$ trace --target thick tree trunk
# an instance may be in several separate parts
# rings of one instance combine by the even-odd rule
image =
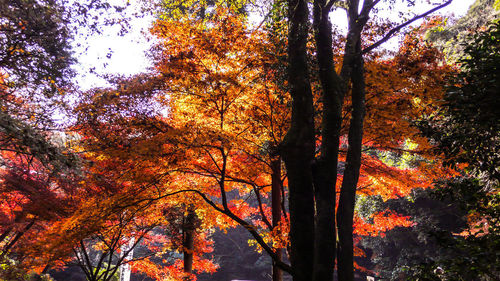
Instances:
[[[196,218],[197,220],[196,214],[192,208],[188,207],[187,213],[184,219],[183,228],[183,256],[184,254],[183,260],[184,272],[191,274],[193,269],[193,259],[194,243],[194,239],[196,228]],[[186,277],[186,280],[191,280],[191,277]]]
[[[282,144],[281,155],[285,163],[288,175],[289,191],[290,226],[290,257],[294,281],[312,281],[314,245],[314,197],[312,175],[312,164],[314,157],[315,145],[313,115],[313,103],[306,52],[306,47],[308,32],[308,14],[307,0],[288,0],[289,31],[288,38],[288,58],[289,62],[288,79],[292,101],[292,114],[290,128]]]
[[[347,154],[346,163],[340,195],[337,217],[339,240],[338,259],[337,263],[338,269],[338,276],[340,281],[354,281],[353,254],[353,220],[355,203],[356,189],[358,181],[361,162],[363,123],[365,112],[365,88],[363,58],[362,57],[359,39],[356,46],[356,56],[351,78],[352,84],[352,101],[353,107],[348,136],[348,142],[349,146]]]
[[[365,112],[365,90],[364,69],[361,45],[361,33],[369,18],[369,13],[380,0],[351,0],[347,1],[325,0],[313,0],[313,16],[316,41],[316,53],[319,69],[319,77],[322,89],[322,105],[321,150],[316,162],[311,88],[308,71],[306,43],[308,34],[308,1],[288,0],[288,16],[289,26],[288,45],[289,75],[288,80],[292,102],[292,114],[291,125],[282,145],[282,156],[287,169],[289,186],[291,262],[295,281],[309,280],[318,281],[332,281],[336,246],[335,217],[339,237],[339,247],[337,255],[339,281],[350,281],[354,280],[353,267],[353,221],[356,191],[361,163],[363,124]],[[352,114],[349,127],[348,140],[348,149],[337,215],[335,216],[335,188],[337,172],[339,137],[342,121],[342,103],[349,83],[352,83]],[[342,66],[340,74],[336,74],[333,60],[332,39],[332,31],[329,15],[331,6],[341,1],[347,5],[348,29]],[[413,21],[449,4],[449,1],[397,27],[372,48],[385,41],[395,32]],[[314,248],[311,262],[311,243]],[[313,216],[316,223],[311,225]]]
[[[315,0],[313,15],[319,76],[322,89],[322,99],[323,105],[321,134],[322,138],[321,153],[314,168],[314,183],[316,216],[315,221],[315,248],[313,281],[324,281],[333,280],[335,262],[336,240],[335,215],[336,193],[335,189],[337,173],[339,138],[342,120],[341,114],[343,94],[342,82],[335,71],[332,46],[332,29],[329,17],[330,8],[324,0]]]
[[[272,189],[271,193],[272,197],[272,224],[273,228],[277,227],[281,221],[281,214],[282,210],[281,205],[282,201],[281,194],[282,190],[281,171],[281,158],[277,157],[271,161],[272,176]],[[273,260],[272,271],[272,281],[282,281],[283,274],[281,269],[277,266],[276,261]],[[276,249],[276,254],[279,261],[282,261],[282,249]]]

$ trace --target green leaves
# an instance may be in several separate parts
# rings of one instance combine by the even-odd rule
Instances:
[[[468,227],[452,236],[443,232],[434,234],[439,240],[439,247],[451,251],[452,255],[438,257],[432,266],[441,265],[444,270],[443,277],[452,280],[476,280],[480,276],[494,279],[498,272],[500,241],[498,236],[500,232],[500,206],[498,202],[498,193],[500,174],[498,164],[500,160],[500,114],[498,110],[500,106],[500,79],[499,75],[500,55],[500,23],[496,21],[472,37],[470,43],[464,47],[464,56],[458,61],[461,65],[459,73],[450,79],[450,83],[445,96],[445,102],[440,114],[429,119],[427,123],[421,123],[424,134],[436,141],[440,153],[444,153],[448,165],[462,170],[462,177],[444,181],[438,199],[443,200],[452,200],[450,205],[455,206],[465,213],[462,217],[467,219]],[[429,266],[420,273],[430,274],[433,269]]]
[[[486,29],[473,37],[473,42],[465,48],[464,57],[460,60],[461,66],[461,73],[451,80],[452,85],[448,89],[445,99],[446,103],[440,123],[441,131],[447,132],[441,138],[444,150],[448,157],[459,163],[468,163],[472,172],[477,174],[485,172],[490,180],[500,180],[500,173],[494,163],[500,163],[500,147],[499,143],[500,121],[500,79],[500,22],[496,21]]]

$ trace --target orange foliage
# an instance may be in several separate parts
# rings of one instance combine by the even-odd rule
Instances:
[[[269,184],[269,171],[260,155],[268,142],[279,144],[285,131],[279,128],[287,127],[288,113],[286,102],[267,104],[263,101],[269,98],[269,89],[278,93],[279,87],[272,84],[273,80],[262,80],[261,73],[267,73],[259,61],[265,61],[273,65],[272,57],[259,59],[260,50],[274,47],[259,31],[249,32],[239,18],[221,9],[216,11],[213,22],[206,23],[189,18],[181,22],[164,20],[158,22],[152,32],[162,40],[157,70],[165,80],[167,97],[159,99],[171,109],[169,113],[172,126],[185,131],[186,137],[192,139],[186,148],[187,159],[192,159],[192,163],[187,163],[183,177],[205,194],[222,198],[222,194],[233,190],[242,195],[250,193],[252,185],[259,186],[264,192]],[[367,62],[367,113],[365,124],[364,144],[368,153],[364,154],[358,194],[383,196],[384,200],[408,195],[413,188],[419,187],[428,188],[437,177],[450,172],[443,169],[437,159],[433,159],[428,151],[432,147],[411,122],[423,116],[432,114],[440,103],[444,78],[451,70],[445,63],[438,51],[423,41],[421,29],[408,34],[398,53],[391,59],[373,56]],[[373,223],[356,223],[358,234],[381,233],[396,226],[410,226],[410,221],[395,214],[379,213],[373,219]],[[228,208],[242,217],[256,216],[257,210],[236,199]],[[411,158],[403,166],[387,163],[381,156],[384,151]],[[274,243],[283,247],[282,238],[276,237]],[[269,214],[269,208],[263,207],[264,215]],[[345,105],[347,113],[350,106],[348,101]],[[219,201],[219,207],[223,208],[223,202]],[[346,156],[340,155],[340,161]],[[266,238],[270,234],[262,233]]]
[[[63,265],[74,246],[97,233],[109,238],[118,236],[121,244],[133,237],[145,239],[143,243],[165,260],[161,266],[147,258],[129,261],[134,271],[140,271],[155,280],[181,280],[185,277],[180,259],[162,257],[169,252],[184,252],[179,234],[179,222],[188,206],[193,206],[200,223],[195,235],[194,266],[196,272],[214,272],[218,266],[203,256],[211,251],[209,231],[215,227],[223,229],[243,223],[272,249],[287,248],[289,225],[285,213],[278,227],[269,226],[270,209],[271,163],[289,126],[290,112],[284,86],[279,84],[276,71],[272,66],[277,63],[275,54],[282,52],[262,30],[249,30],[243,19],[227,10],[217,9],[212,17],[204,21],[188,16],[180,20],[159,19],[151,31],[159,40],[154,74],[116,81],[115,89],[100,89],[87,92],[77,109],[79,120],[74,128],[81,139],[77,149],[86,164],[84,178],[74,183],[76,203],[70,216],[37,233],[41,238],[31,252],[50,253],[50,256],[40,256],[39,260],[58,260]],[[408,35],[394,59],[373,55],[366,63],[367,91],[367,113],[365,121],[364,148],[358,194],[366,196],[380,195],[384,200],[408,195],[413,188],[431,186],[432,181],[445,172],[438,159],[433,159],[428,152],[431,146],[411,123],[419,117],[432,114],[441,97],[443,77],[450,71],[437,51],[423,42],[418,30]],[[397,226],[412,226],[410,218],[383,210],[365,219],[355,216],[355,233],[360,236],[379,235]],[[1,200],[19,199],[11,211],[23,209],[24,199],[15,192]],[[408,163],[391,163],[383,157],[388,153],[409,158]],[[345,141],[341,145],[340,162],[345,162]],[[153,228],[168,231],[165,235],[154,235]],[[12,220],[14,215],[6,212],[2,220]],[[349,112],[350,102],[345,102],[345,112]],[[355,255],[364,255],[358,248]],[[125,215],[127,223],[120,223]]]

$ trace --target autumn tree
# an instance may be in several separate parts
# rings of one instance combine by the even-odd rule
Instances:
[[[63,266],[77,266],[83,270],[87,280],[114,280],[124,265],[130,266],[133,272],[156,279],[163,279],[182,280],[185,276],[176,254],[177,250],[182,251],[182,241],[181,226],[182,210],[175,207],[169,207],[165,204],[151,204],[151,201],[138,202],[126,208],[119,204],[130,204],[131,200],[123,200],[123,193],[121,199],[113,198],[93,198],[84,203],[75,215],[52,228],[54,232],[44,233],[45,240],[43,244],[38,243],[33,246],[41,246],[41,252],[54,254],[49,258],[53,261],[57,260],[54,269]],[[203,270],[209,271],[207,263]]]
[[[68,183],[73,176],[70,170],[76,167],[75,157],[70,154],[55,140],[59,137],[46,129],[53,126],[50,116],[62,99],[61,89],[67,85],[71,75],[70,66],[74,60],[71,56],[69,41],[71,36],[63,22],[67,18],[61,3],[48,3],[41,1],[2,1],[0,5],[1,36],[0,59],[0,152],[2,223],[1,222],[2,262],[7,261],[11,257],[16,257],[15,262],[21,261],[24,255],[19,251],[36,233],[67,214],[70,190]]]
[[[205,137],[225,139],[230,134],[242,135],[246,132],[238,133],[240,129],[226,124],[232,122],[243,120],[248,117],[241,115],[250,102],[246,100],[244,105],[240,105],[238,98],[244,97],[248,89],[244,87],[234,97],[228,96],[235,91],[232,87],[246,85],[231,77],[231,73],[240,73],[230,67],[222,67],[226,64],[235,64],[234,58],[229,62],[225,62],[227,54],[238,53],[238,41],[233,39],[232,46],[224,46],[212,47],[208,38],[219,38],[220,34],[213,34],[219,29],[225,30],[225,25],[231,20],[221,16],[214,18],[220,22],[213,22],[206,30],[203,22],[197,22],[190,18],[184,20],[191,23],[186,25],[183,21],[164,20],[155,32],[166,40],[158,68],[167,82],[165,90],[171,95],[168,100],[173,121],[186,119],[192,130],[198,125],[206,129],[194,133],[199,141]],[[400,144],[407,138],[412,138],[422,144],[421,151],[425,151],[426,145],[425,140],[418,136],[418,129],[410,127],[410,121],[396,124],[402,118],[410,119],[425,113],[423,109],[439,94],[439,85],[433,84],[440,80],[446,68],[440,68],[437,53],[431,49],[422,49],[422,54],[415,50],[415,42],[409,42],[405,52],[395,62],[387,63],[373,59],[371,66],[373,75],[370,86],[373,91],[373,111],[369,120],[373,123],[373,134],[364,145],[370,145],[375,149],[401,149]],[[223,185],[225,180],[243,184],[253,184],[248,180],[242,180],[241,174],[233,175],[229,164],[232,159],[230,151],[244,150],[245,155],[256,157],[247,151],[241,142],[235,149],[229,141],[219,148],[221,155],[217,151],[203,150],[210,155],[208,163],[214,167],[194,166],[185,171],[201,176],[218,178],[217,185]],[[375,157],[365,156],[367,161],[363,168],[367,172],[363,180],[369,186],[384,173],[392,186],[393,190],[386,189],[386,197],[408,193],[412,182],[422,184],[422,178],[410,176],[414,171],[407,171],[404,180],[397,182],[402,173],[388,167],[380,169],[375,166],[384,167]],[[379,84],[377,75],[391,77],[387,80],[394,81],[387,91]],[[413,96],[401,95],[406,92],[417,95],[422,93],[420,106],[415,105],[415,110],[410,110]],[[425,71],[428,66],[427,76],[421,76],[426,83],[411,83],[417,72]],[[249,223],[235,218],[223,207],[215,205],[216,209],[247,226]],[[379,103],[392,94],[391,90],[400,91],[401,96],[393,95],[390,103]],[[257,103],[259,95],[257,85],[252,84],[254,97],[252,101]],[[261,112],[262,107],[257,104],[252,104],[254,110],[248,112],[249,116],[255,115],[254,111]],[[268,111],[278,117],[282,114],[278,106]],[[214,124],[219,124],[219,128],[228,128],[220,132],[212,133]],[[258,119],[245,119],[248,126],[256,122],[263,122]],[[398,111],[397,105],[407,104],[407,111]],[[384,107],[392,106],[394,110],[384,116]],[[399,72],[391,71],[399,62],[403,65]],[[400,134],[391,132],[388,128],[399,128]],[[230,40],[230,32],[226,30],[224,40]],[[378,124],[374,121],[382,117],[385,123]],[[217,148],[212,140],[209,144],[210,149]],[[244,71],[251,71],[250,67],[255,64],[245,66]],[[240,80],[247,78],[251,72],[245,76],[243,71]],[[420,64],[414,64],[423,58],[428,58]],[[226,109],[217,103],[228,103]],[[223,188],[219,194],[223,199],[225,190]],[[253,232],[258,242],[260,233]],[[376,189],[375,187],[364,191],[368,193]],[[230,114],[234,109],[238,109],[234,116]],[[395,114],[392,121],[386,117]],[[316,130],[312,131],[316,143]],[[212,194],[206,188],[202,192]],[[201,32],[197,30],[198,25],[202,27]],[[225,150],[229,152],[224,160]],[[348,104],[346,110],[353,107]],[[427,88],[416,85],[427,85]],[[195,151],[196,146],[189,148]],[[199,157],[204,154],[195,154]],[[289,182],[290,175],[287,169]],[[207,184],[198,180],[198,183]],[[199,113],[202,117],[196,117]],[[260,115],[261,119],[266,115]],[[201,165],[207,165],[206,161]],[[237,139],[231,140],[236,143]],[[275,253],[270,254],[275,257]]]
[[[54,117],[63,117],[64,106],[74,73],[71,67],[76,60],[70,43],[77,31],[87,30],[96,31],[101,27],[96,24],[95,14],[114,7],[100,1],[79,2],[71,3],[64,1],[0,1],[0,39],[2,43],[0,49],[0,144],[1,234],[2,262],[9,262],[11,257],[16,264],[26,266],[23,270],[36,268],[38,273],[50,267],[51,263],[33,265],[30,244],[41,240],[42,236],[59,222],[71,215],[81,198],[78,198],[80,173],[78,157],[71,153],[65,145],[72,138],[62,132],[61,125],[54,122]],[[40,256],[45,257],[51,253],[44,253]]]
[[[32,194],[37,189],[41,194],[23,195],[43,198],[42,194],[54,193],[63,194],[58,188],[68,188],[68,180],[73,176],[72,171],[77,165],[76,157],[70,154],[64,146],[65,137],[59,125],[54,122],[55,114],[62,116],[66,99],[74,73],[71,67],[76,62],[70,41],[75,37],[75,30],[99,30],[90,14],[112,7],[99,1],[72,3],[65,1],[45,1],[0,1],[0,8],[0,109],[0,163],[2,174],[7,178],[1,184],[3,197],[8,199],[11,193],[25,193],[30,189]],[[27,199],[18,194],[15,201],[25,204]],[[17,187],[13,184],[16,180],[21,185]],[[14,213],[15,208],[6,209]],[[33,184],[32,188],[25,186]]]
[[[276,90],[271,75],[265,75],[256,70],[275,58],[268,53],[266,57],[261,55],[265,45],[250,45],[250,39],[256,39],[263,35],[257,30],[253,36],[243,26],[239,18],[219,10],[211,30],[205,30],[206,23],[193,18],[181,24],[174,21],[163,21],[156,27],[160,36],[175,36],[159,58],[159,77],[138,76],[133,79],[116,83],[116,89],[87,93],[88,99],[83,99],[78,109],[80,118],[76,127],[80,134],[89,138],[90,149],[95,155],[121,164],[111,168],[121,179],[125,173],[142,192],[140,197],[159,201],[164,194],[183,192],[183,200],[173,201],[187,207],[189,217],[190,209],[196,209],[195,214],[202,221],[200,229],[216,226],[223,228],[234,225],[229,215],[243,223],[263,242],[263,238],[258,234],[259,228],[272,229],[271,212],[262,201],[271,186],[271,179],[265,176],[272,171],[270,162],[276,158],[275,150],[286,128],[286,115],[274,115],[273,107],[286,107],[282,90]],[[235,197],[237,191],[244,197],[249,194],[260,203],[256,206],[251,206],[243,200]],[[224,46],[217,46],[205,39],[208,32],[226,42]],[[254,226],[242,220],[258,213],[263,219]],[[253,104],[246,104],[245,99],[257,91],[263,93],[255,98]],[[278,192],[281,198],[281,171],[274,177],[275,183],[279,183]],[[274,228],[282,223],[280,211],[274,218]],[[187,44],[195,42],[191,52],[185,53]],[[183,38],[191,33],[195,36],[193,42]],[[219,109],[216,116],[205,107]],[[219,60],[219,65],[214,67],[206,63]],[[223,216],[213,212],[213,207],[222,212]],[[225,171],[216,168],[232,165]],[[278,160],[276,170],[281,170],[281,164]],[[241,56],[241,60],[234,60],[233,55]],[[248,46],[260,51],[252,53]],[[275,200],[280,207],[284,203],[280,200]],[[198,112],[199,117],[189,115]],[[226,185],[225,189],[220,189],[221,185]],[[201,95],[190,95],[197,92]]]
[[[155,34],[163,40],[157,66],[160,78],[164,80],[164,92],[170,97],[166,101],[169,106],[173,127],[182,128],[187,125],[185,130],[195,142],[185,143],[185,150],[191,152],[196,162],[185,164],[182,171],[196,183],[198,193],[215,209],[247,228],[262,247],[271,255],[278,256],[264,240],[259,232],[264,229],[271,230],[277,227],[281,222],[281,210],[275,207],[272,221],[268,208],[263,204],[269,188],[274,189],[274,206],[283,204],[281,198],[281,162],[277,156],[276,149],[283,136],[286,126],[286,115],[282,115],[286,106],[282,89],[277,89],[270,66],[275,61],[269,49],[274,50],[271,45],[255,44],[256,40],[267,41],[260,30],[248,31],[237,14],[218,9],[207,23],[190,17],[177,21],[168,18],[158,22],[154,30]],[[241,199],[234,198],[235,191],[239,192],[239,198],[244,198],[248,194],[257,201],[257,207],[251,206]],[[204,194],[218,197],[216,202]],[[261,222],[251,220],[260,216]],[[218,189],[211,191],[214,186]]]
[[[363,170],[362,183],[368,187],[381,178],[391,179],[378,185],[390,184],[395,188],[378,190],[388,197],[408,193],[410,183],[422,182],[421,176],[412,176],[413,170],[400,172],[367,154],[363,158],[365,164],[361,166],[361,146],[371,146],[375,149],[400,149],[405,138],[387,129],[396,127],[397,119],[419,115],[430,100],[421,96],[421,106],[414,111],[392,116],[382,125],[374,121],[384,114],[384,106],[397,109],[398,102],[412,109],[412,96],[403,96],[410,88],[386,77],[402,95],[392,97],[393,103],[379,103],[391,90],[382,90],[380,96],[373,95],[373,112],[369,121],[374,129],[370,141],[363,143],[359,136],[363,122],[363,100],[356,96],[339,103],[345,92],[363,96],[365,69],[360,67],[363,20],[356,22],[357,12],[353,5],[350,10],[352,32],[347,39],[347,51],[340,77],[333,70],[333,42],[323,42],[329,24],[326,16],[315,13],[318,50],[314,55],[326,55],[327,60],[318,59],[319,86],[339,94],[337,101],[331,92],[318,99],[311,91],[306,91],[307,106],[297,98],[298,82],[307,82],[304,71],[310,66],[310,53],[296,45],[298,37],[289,38],[288,70],[293,74],[288,80],[292,96],[292,123],[288,121],[287,109],[290,104],[283,90],[276,86],[275,77],[268,79],[262,73],[272,73],[276,57],[264,55],[272,46],[253,42],[266,42],[267,38],[257,30],[248,32],[237,16],[224,14],[219,8],[208,20],[189,15],[178,21],[166,18],[157,23],[153,31],[164,40],[157,54],[157,75],[150,79],[138,76],[136,89],[129,84],[121,84],[119,90],[92,98],[87,118],[95,120],[91,133],[98,136],[101,144],[114,144],[105,154],[116,156],[130,150],[125,159],[135,160],[142,173],[142,184],[168,174],[169,184],[152,184],[165,194],[178,191],[189,195],[190,203],[208,209],[198,209],[197,214],[205,223],[229,226],[235,222],[246,227],[257,242],[281,268],[292,273],[297,280],[311,280],[312,264],[317,264],[315,274],[317,280],[333,279],[335,239],[335,186],[339,167],[345,167],[341,178],[343,183],[337,215],[342,226],[341,250],[338,263],[340,275],[352,275],[352,237],[354,218],[354,198],[360,170]],[[272,185],[272,163],[281,163],[277,156],[283,157],[287,166],[290,210],[290,232],[291,267],[282,262],[271,241],[281,248],[280,240],[272,241],[268,231],[278,229],[267,218],[271,210],[260,201]],[[432,60],[433,52],[414,53],[411,44],[399,58],[409,68],[400,70],[411,83],[422,69],[414,65],[423,57],[428,59],[419,65],[434,70],[440,69]],[[393,69],[397,62],[388,63],[374,57],[370,70],[374,77],[366,84],[377,94],[377,73],[401,79]],[[109,111],[116,100],[129,109],[123,119],[116,120]],[[411,89],[421,94],[430,89],[417,86],[428,84],[440,76],[440,71],[434,76],[427,74]],[[255,207],[236,197],[250,195],[260,203]],[[400,132],[415,140],[416,136],[404,122]],[[356,126],[348,130],[342,116],[350,116]],[[343,139],[348,139],[347,151],[338,151]],[[375,3],[365,3],[362,19]],[[304,25],[307,21],[307,11],[301,10],[290,21],[302,13]],[[318,243],[315,263],[311,258],[314,248],[312,243]],[[328,14],[331,7],[325,3],[323,9],[314,11]],[[314,201],[316,205],[317,230],[314,230]],[[209,215],[211,207],[225,216]],[[148,155],[162,156],[163,161],[148,159]],[[300,30],[305,37],[308,31],[290,28],[290,35]],[[141,115],[135,109],[145,110],[146,118],[136,118]],[[153,113],[160,105],[167,105],[162,112]],[[319,105],[319,112],[312,108],[313,101]],[[291,125],[288,137],[284,137],[284,131]],[[305,9],[304,4],[288,6]],[[367,51],[382,41],[374,41]],[[366,188],[365,193],[374,192],[375,188]],[[341,139],[341,134],[352,136]],[[176,160],[174,155],[183,155]],[[402,28],[404,24],[389,32]],[[404,180],[397,180],[403,174]]]
[[[85,164],[77,181],[72,182],[72,204],[68,215],[61,217],[48,227],[37,232],[37,238],[31,240],[29,247],[21,247],[20,252],[26,257],[24,262],[31,268],[49,267],[56,270],[72,265],[80,267],[88,280],[112,280],[123,265],[129,265],[134,271],[156,279],[171,278],[178,281],[187,276],[182,269],[182,265],[176,253],[183,252],[183,215],[185,210],[175,202],[186,202],[179,199],[172,199],[176,193],[166,194],[161,186],[166,183],[157,178],[153,181],[148,179],[148,169],[155,169],[150,163],[127,160],[130,152],[122,146],[118,155],[111,142],[106,144],[107,150],[103,148],[96,150],[100,143],[96,143],[96,135],[81,128],[80,133],[84,140],[79,139],[77,148]],[[200,257],[211,250],[206,234],[199,231],[192,243],[197,250],[192,252],[197,272],[210,272],[217,268],[209,261]],[[117,127],[107,128],[121,130]]]
[[[186,156],[180,143],[184,138],[184,132],[172,127],[161,111],[165,109],[156,99],[158,91],[158,80],[139,75],[133,79],[118,79],[114,81],[116,88],[90,90],[81,100],[76,110],[78,119],[73,129],[82,137],[80,144],[87,166],[87,178],[96,187],[89,197],[100,198],[99,193],[105,192],[109,198],[109,206],[105,208],[107,216],[101,216],[98,220],[101,225],[119,212],[130,212],[138,208],[144,209],[136,219],[141,220],[160,220],[152,232],[162,229],[170,229],[163,236],[165,241],[170,241],[162,248],[151,248],[151,257],[134,262],[128,262],[134,271],[143,272],[154,278],[192,278],[192,272],[211,272],[217,267],[202,256],[211,250],[207,230],[218,223],[214,221],[198,222],[197,217],[210,217],[195,198],[184,195],[175,188],[183,179],[175,173],[179,168],[178,162],[185,162]],[[167,251],[184,253],[184,263],[173,256],[157,264],[154,256]],[[131,240],[139,241],[136,234],[129,231],[123,233],[123,240],[128,235]],[[148,239],[154,245],[154,239]]]
[[[332,31],[329,14],[339,1],[314,1],[313,6],[313,22],[322,96],[321,138],[320,153],[316,155],[317,146],[314,140],[313,101],[306,51],[309,20],[308,4],[304,1],[288,1],[289,38],[288,47],[290,93],[293,100],[291,126],[283,143],[281,152],[287,168],[290,192],[291,246],[291,259],[295,280],[332,280],[335,255],[336,251],[339,280],[353,280],[353,242],[352,238],[355,197],[361,168],[363,125],[366,107],[365,102],[366,90],[365,69],[363,56],[384,42],[396,32],[413,21],[452,2],[448,1],[388,31],[381,39],[366,47],[362,47],[366,39],[362,32],[369,19],[369,14],[381,1],[351,1],[345,3],[348,21],[348,28],[342,63],[337,73],[333,58],[332,41],[331,37]],[[343,172],[338,209],[335,216],[335,187],[337,174],[331,171],[337,171],[342,115],[342,106],[346,97],[352,99],[351,116],[348,132],[348,146],[345,167]],[[338,229],[338,251],[336,247],[336,229]]]

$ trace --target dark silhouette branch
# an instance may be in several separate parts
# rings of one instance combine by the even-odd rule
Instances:
[[[445,7],[452,3],[453,0],[448,0],[448,1],[422,14],[416,16],[410,20],[403,23],[390,30],[383,38],[371,45],[362,50],[363,54],[367,53],[378,47],[390,39],[396,33],[405,27],[418,20],[427,16],[432,13]]]
[[[292,270],[291,266],[279,260],[278,256],[276,254],[273,250],[264,240],[260,235],[254,226],[237,216],[228,209],[227,210],[219,207],[203,193],[197,190],[188,190],[182,190],[185,192],[193,192],[197,194],[202,197],[202,199],[216,210],[222,214],[226,215],[249,231],[250,233],[256,240],[259,244],[271,257],[281,269],[289,273],[292,273]]]

